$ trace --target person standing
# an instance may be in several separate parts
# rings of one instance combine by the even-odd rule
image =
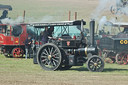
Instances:
[[[0,18],[0,19],[4,19],[8,17],[8,11],[6,10],[4,10],[1,17]]]
[[[45,29],[42,34],[42,44],[44,44],[48,42],[48,27],[45,27]]]
[[[30,36],[28,36],[28,37],[25,41],[25,49],[26,53],[25,57],[27,60],[27,56],[29,53],[29,59],[30,57],[31,47],[32,41]]]
[[[48,30],[48,37],[54,37],[52,35],[54,31],[54,26],[51,26]]]

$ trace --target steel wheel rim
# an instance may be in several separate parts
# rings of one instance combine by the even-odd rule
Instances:
[[[89,60],[89,64],[88,64],[90,69],[93,71],[97,71],[96,72],[100,70],[103,66],[103,63],[101,59],[97,57],[94,57]]]
[[[42,67],[48,70],[56,70],[57,67],[58,69],[59,64],[60,66],[61,60],[61,56],[60,58],[61,54],[59,49],[56,49],[56,47],[49,45],[47,46],[44,47],[44,49],[43,47],[39,58],[39,62]]]

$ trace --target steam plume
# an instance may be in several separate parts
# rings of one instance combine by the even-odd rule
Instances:
[[[102,14],[104,12],[108,10],[110,10],[110,9],[112,5],[115,5],[115,1],[117,0],[99,0],[99,4],[92,14],[91,13],[92,18],[98,20],[98,19]]]
[[[9,25],[19,24],[23,22],[23,17],[19,16],[18,18],[14,20],[12,19],[6,18],[1,20],[2,23],[5,24],[11,24]]]

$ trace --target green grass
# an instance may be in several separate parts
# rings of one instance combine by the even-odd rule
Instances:
[[[29,84],[36,85],[52,85],[50,84],[57,85],[75,85],[79,84],[80,85],[84,85],[84,83],[87,83],[87,85],[94,85],[96,81],[100,85],[107,85],[108,82],[107,81],[111,82],[113,85],[116,81],[117,84],[115,85],[121,85],[127,83],[128,75],[128,65],[124,65],[110,64],[105,64],[105,67],[103,72],[91,72],[87,70],[86,65],[82,66],[75,66],[70,69],[71,70],[57,71],[46,71],[42,69],[41,68],[38,64],[33,64],[33,60],[32,59],[16,58],[6,58],[2,55],[0,55],[0,85],[31,85]]]
[[[29,73],[44,72],[42,71],[47,72],[47,71],[42,70],[40,66],[37,64],[33,64],[33,59],[16,58],[5,58],[5,56],[1,55],[0,56],[0,70],[1,68],[0,72],[9,72],[7,71],[12,72],[27,73],[31,72]],[[128,75],[128,66],[126,65],[111,64],[107,64],[106,62],[104,70],[105,71],[97,73],[93,72],[95,74],[118,74],[122,75],[124,74]],[[91,73],[92,75],[92,72],[89,72],[86,67],[86,65],[82,66],[75,66],[70,69],[71,70],[59,71],[56,72],[75,72],[77,73],[78,72]]]

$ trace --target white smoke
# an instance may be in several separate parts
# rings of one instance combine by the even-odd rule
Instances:
[[[101,29],[102,31],[104,24],[107,22],[107,18],[108,17],[104,16],[100,19],[99,23],[99,27],[98,25],[100,31]]]
[[[93,19],[98,20],[99,18],[102,14],[103,13],[106,11],[110,10],[111,6],[116,4],[116,1],[115,3],[116,0],[99,0],[99,4],[91,15]]]
[[[102,16],[103,13],[107,12],[111,12],[111,8],[113,7],[117,8],[117,6],[120,6],[121,1],[119,0],[99,0],[99,4],[91,15],[91,18],[96,20],[97,22],[98,20],[98,28],[99,30],[103,30],[105,24],[111,24],[107,22],[109,21],[110,22],[116,22],[118,19],[114,17],[109,17],[109,19],[107,19],[107,16]],[[128,8],[124,7],[126,8],[122,8],[121,11],[124,11],[122,12],[127,11]],[[120,17],[123,16],[118,13],[118,14]],[[120,21],[123,19],[121,18],[119,21]],[[126,12],[124,12],[126,13],[128,12]]]
[[[44,16],[43,18],[35,19],[37,18],[30,17],[26,17],[25,22],[49,22],[55,20],[52,16]],[[11,25],[23,23],[23,18],[24,17],[20,16],[19,17],[14,20],[15,19],[11,19],[7,18],[1,20],[2,23],[5,24],[10,24]]]
[[[123,8],[120,8],[119,12],[117,14],[121,16],[121,15],[125,15],[128,16],[128,7],[127,6]]]
[[[28,23],[35,22],[40,22],[38,23],[44,22],[48,22],[57,21],[59,19],[53,16],[47,16],[49,15],[37,18],[31,17],[27,17],[25,18],[25,22],[30,22]]]
[[[54,17],[52,16],[45,16],[39,21],[42,22],[49,22],[54,20]]]
[[[11,25],[23,23],[23,17],[19,16],[18,18],[14,20],[12,19],[6,18],[1,20],[2,23],[5,24],[10,24]]]
[[[98,30],[104,30],[104,26],[111,26],[113,25],[111,24],[116,22],[116,18],[107,19],[107,16],[101,16],[103,17],[99,20],[98,24],[99,22],[98,26]],[[109,31],[111,31],[110,29]]]
[[[126,1],[124,0],[125,1],[117,0],[99,0],[99,4],[98,5],[94,11],[91,15],[91,19],[92,18],[96,20],[99,20],[100,16],[101,17],[104,12],[108,11],[114,14],[115,15],[121,16],[124,15],[128,16],[128,2],[127,0]],[[127,2],[127,3],[124,4],[124,2]]]

